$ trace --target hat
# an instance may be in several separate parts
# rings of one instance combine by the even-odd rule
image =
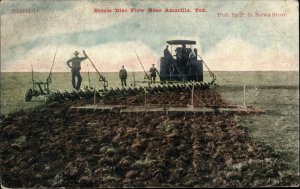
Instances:
[[[79,53],[80,52],[76,51],[75,50],[74,55],[78,55]]]

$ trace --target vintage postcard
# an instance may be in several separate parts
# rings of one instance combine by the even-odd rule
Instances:
[[[291,0],[90,0],[5,0],[0,3],[1,25],[0,145],[0,178],[1,188],[45,188],[170,187],[258,187],[299,186],[299,2]]]

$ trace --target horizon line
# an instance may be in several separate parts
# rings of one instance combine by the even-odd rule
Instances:
[[[218,71],[210,70],[213,72],[299,72],[299,70],[248,70],[227,70],[221,71],[223,70],[216,70]],[[0,71],[0,73],[31,73],[31,71]],[[100,71],[100,73],[117,73],[120,71]],[[49,71],[34,71],[34,73],[49,73]],[[87,72],[94,73],[98,73],[95,71],[81,71],[81,73],[89,73]],[[56,71],[51,73],[70,73],[72,72],[66,71],[58,72]],[[137,72],[145,72],[143,71],[134,71]],[[132,71],[126,71],[129,72],[134,72]],[[205,72],[210,72],[208,71],[202,71]]]

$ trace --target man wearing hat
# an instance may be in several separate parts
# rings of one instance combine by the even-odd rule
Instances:
[[[155,83],[156,73],[158,73],[157,69],[154,67],[156,65],[152,64],[152,68],[151,66],[150,71],[151,83]]]
[[[83,49],[83,53],[85,57],[78,57],[79,53],[78,51],[75,51],[74,55],[76,56],[67,61],[67,65],[71,68],[72,78],[72,83],[73,89],[79,90],[81,85],[82,78],[80,73],[81,65],[80,65],[83,60],[87,59],[87,56],[84,50]],[[70,62],[72,62],[72,66],[70,66]],[[77,84],[75,79],[77,76]]]
[[[119,74],[119,78],[121,79],[121,83],[122,87],[125,86],[126,87],[127,86],[126,82],[127,76],[127,72],[125,68],[124,69],[124,65],[122,65],[122,69],[120,69]]]

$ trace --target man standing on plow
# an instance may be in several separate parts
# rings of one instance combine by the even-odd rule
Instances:
[[[157,69],[154,67],[154,64],[152,64],[152,68],[151,66],[150,71],[151,83],[155,83],[156,73],[158,73]]]
[[[78,57],[79,53],[78,51],[75,51],[74,55],[76,56],[67,61],[67,65],[71,68],[72,78],[72,83],[73,89],[79,90],[81,85],[82,78],[80,73],[81,65],[81,61],[82,61],[88,58],[84,50],[83,49],[83,53],[85,57]],[[72,62],[72,66],[70,66],[70,62]],[[75,78],[75,77],[77,77],[77,84]]]
[[[122,68],[119,72],[119,78],[121,79],[121,83],[122,87],[125,86],[126,87],[127,86],[126,82],[127,76],[127,72],[125,68],[124,69],[124,65],[122,65]]]

